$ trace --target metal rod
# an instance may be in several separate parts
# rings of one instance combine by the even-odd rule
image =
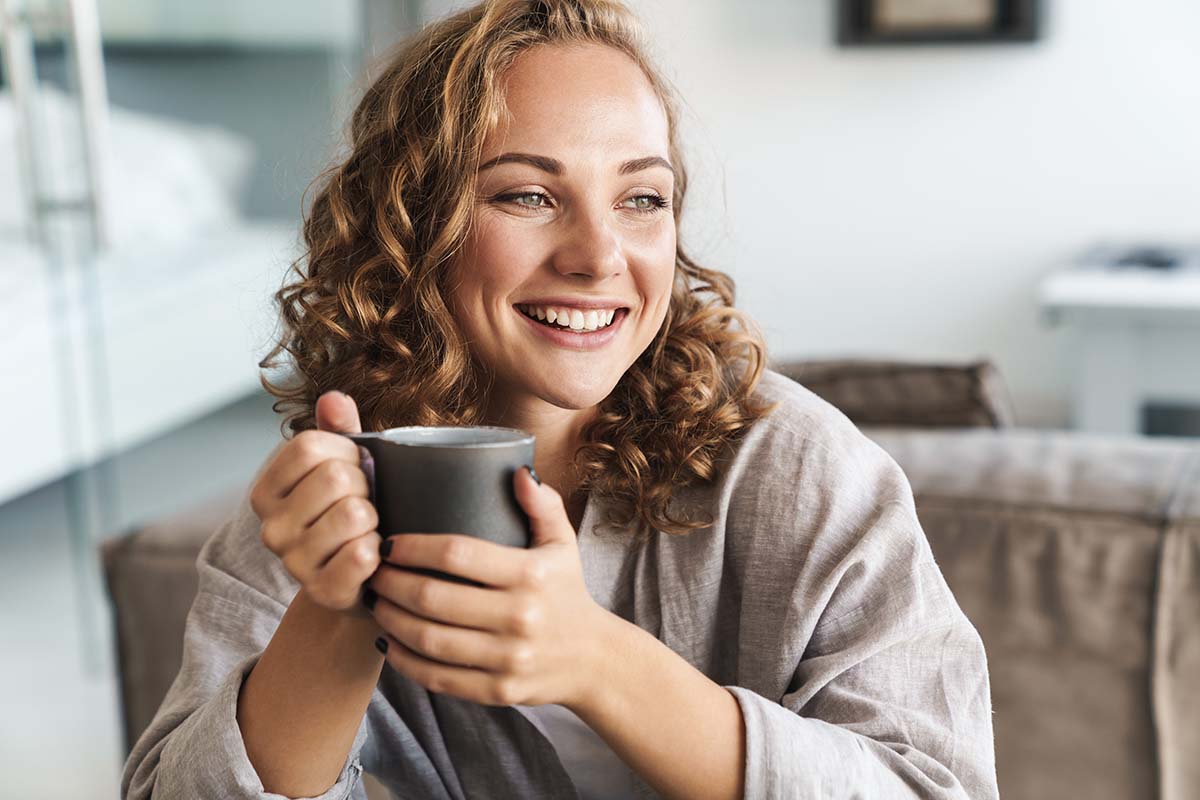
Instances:
[[[36,70],[29,20],[25,13],[25,0],[0,0],[0,33],[3,39],[4,68],[11,91],[14,107],[14,120],[18,167],[21,175],[21,188],[28,214],[27,225],[29,239],[44,246],[48,245],[39,206],[44,180],[33,142],[39,140],[41,131],[35,102]]]

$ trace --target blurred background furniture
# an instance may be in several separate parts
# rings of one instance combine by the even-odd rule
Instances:
[[[1066,327],[1072,336],[1071,421],[1074,429],[1099,432],[1131,434],[1148,431],[1144,416],[1150,403],[1200,408],[1200,263],[1200,248],[1118,248],[1107,246],[1091,250],[1075,265],[1051,273],[1040,283],[1040,301],[1044,314]]]
[[[4,56],[0,88],[0,173],[0,217],[0,316],[5,343],[0,349],[0,413],[25,419],[11,444],[29,454],[19,462],[0,463],[0,503],[149,440],[261,389],[255,362],[268,350],[276,318],[272,295],[298,251],[301,190],[326,161],[343,112],[342,97],[360,63],[363,33],[359,3],[269,0],[249,4],[225,0],[200,7],[177,0],[1,0]],[[88,501],[110,507],[118,497]]]
[[[991,362],[929,365],[862,360],[783,363],[775,367],[793,377],[811,375],[813,392],[845,404],[848,416],[899,461],[912,485],[920,518],[942,571],[960,604],[981,634],[989,657],[1001,796],[1008,800],[1084,797],[1094,800],[1188,800],[1200,794],[1200,611],[1200,442],[1013,428],[1002,382]],[[131,743],[151,719],[179,667],[185,616],[196,587],[195,559],[200,546],[231,513],[247,487],[236,487],[182,513],[145,525],[105,544],[103,558],[114,615],[126,738]]]
[[[0,325],[0,417],[22,423],[9,426],[6,445],[21,457],[0,461],[0,505],[61,479],[65,487],[79,633],[88,674],[100,671],[99,573],[94,544],[129,518],[112,463],[123,454],[261,391],[259,362],[271,346],[278,317],[273,298],[302,249],[299,233],[304,190],[338,147],[351,86],[378,37],[392,41],[409,26],[410,4],[367,0],[217,0],[199,5],[181,0],[0,0]]]

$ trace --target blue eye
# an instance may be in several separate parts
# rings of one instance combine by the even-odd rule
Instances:
[[[508,195],[501,199],[511,199],[515,201],[518,201],[525,198],[540,198],[544,200],[546,199],[546,195],[541,193],[532,192],[528,193],[523,193]],[[542,207],[542,204],[533,205],[521,202],[517,202],[517,204],[527,207],[534,208]]]
[[[495,198],[497,201],[510,202],[522,207],[533,209],[547,208],[549,199],[546,194],[539,192],[522,192],[502,195]],[[669,207],[670,202],[656,193],[650,193],[629,198],[625,203],[633,201],[635,206],[625,206],[639,213],[652,214]],[[535,203],[522,202],[529,198],[535,198]]]
[[[669,201],[657,194],[652,193],[629,198],[629,200],[636,201],[647,201],[643,204],[639,202],[632,209],[641,213],[655,213],[669,206]]]

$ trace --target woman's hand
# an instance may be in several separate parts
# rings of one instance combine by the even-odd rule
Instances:
[[[458,534],[405,534],[388,537],[384,544],[384,562],[368,584],[378,599],[369,597],[377,623],[385,632],[387,662],[400,673],[428,689],[487,705],[576,704],[584,691],[590,665],[598,653],[601,634],[611,615],[591,598],[585,586],[575,534],[558,493],[521,469],[513,476],[517,500],[530,518],[533,539],[529,549],[516,548]],[[404,570],[399,567],[428,568],[480,582],[482,587],[460,584]]]
[[[359,446],[338,432],[357,433],[362,431],[356,404],[349,396],[333,391],[320,395],[315,407],[318,429],[302,431],[280,448],[259,476],[250,493],[250,505],[261,522],[261,538],[267,548],[280,558],[288,573],[300,583],[303,592],[317,604],[331,610],[362,616],[359,600],[363,584],[379,565],[378,514],[369,499],[368,481],[360,462]]]

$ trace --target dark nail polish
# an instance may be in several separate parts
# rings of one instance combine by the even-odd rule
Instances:
[[[390,554],[393,544],[392,539],[388,538],[381,542],[379,550],[381,557],[386,559]]]
[[[388,643],[383,637],[379,637],[375,640],[374,644],[377,650],[382,654],[386,654],[388,647]]]
[[[531,476],[539,486],[543,483],[540,478],[532,466],[527,465],[526,468]]]
[[[367,609],[373,610],[378,598],[377,592],[366,586],[363,590],[362,602]]]

